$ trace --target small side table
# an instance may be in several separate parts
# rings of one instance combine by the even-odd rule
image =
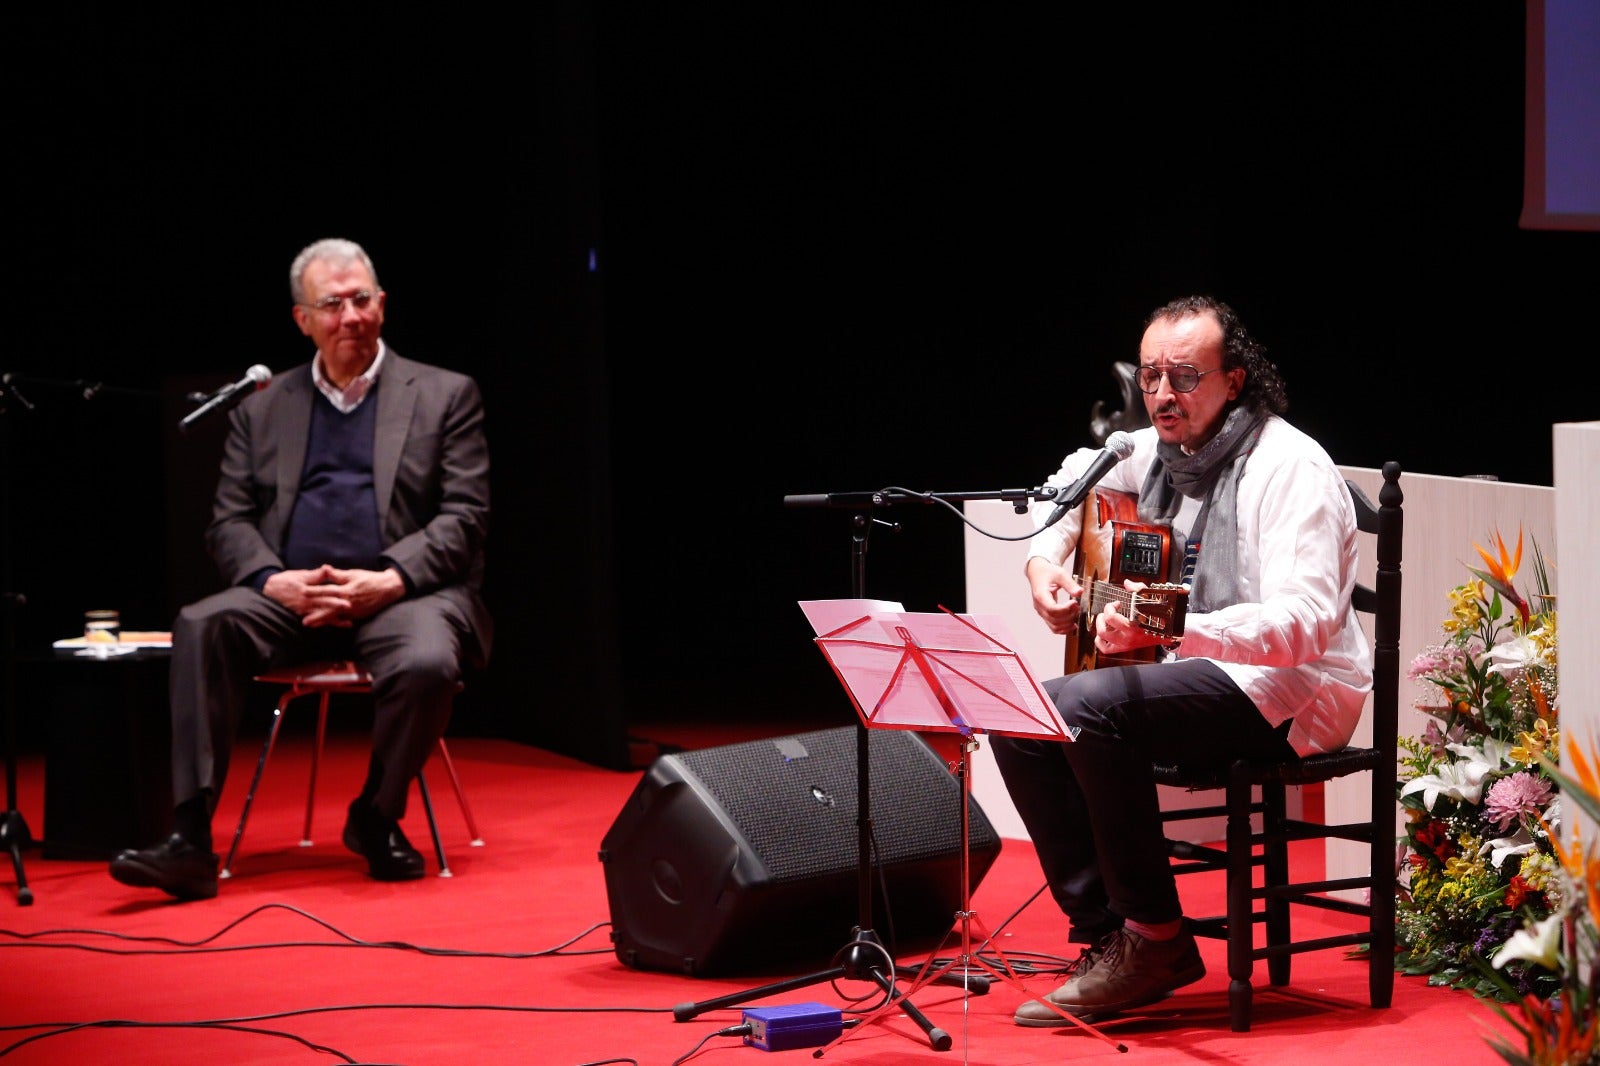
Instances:
[[[53,651],[40,666],[45,676],[47,714],[44,816],[41,852],[46,859],[107,860],[121,848],[152,845],[170,831],[172,812],[168,694],[169,648],[148,648],[106,659],[76,656],[72,651]]]

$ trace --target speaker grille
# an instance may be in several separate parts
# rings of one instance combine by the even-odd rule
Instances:
[[[858,729],[840,728],[687,753],[676,757],[681,767],[695,776],[739,828],[775,884],[803,880],[856,864],[858,841]],[[948,854],[960,847],[959,792],[951,789],[952,774],[937,755],[910,732],[869,730],[869,778],[876,864],[900,864]],[[987,822],[974,804],[971,833],[992,836]]]

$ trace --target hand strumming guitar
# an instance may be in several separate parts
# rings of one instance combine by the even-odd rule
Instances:
[[[1032,602],[1035,610],[1053,633],[1064,636],[1077,626],[1081,608],[1082,587],[1065,568],[1051,563],[1042,556],[1034,556],[1027,561],[1025,573],[1032,589]]]

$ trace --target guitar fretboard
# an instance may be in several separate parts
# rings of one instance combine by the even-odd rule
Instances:
[[[1148,598],[1144,601],[1133,591],[1116,585],[1110,582],[1097,581],[1091,586],[1089,609],[1091,615],[1097,615],[1109,604],[1114,602],[1122,609],[1125,617],[1137,618],[1140,602],[1150,602]]]

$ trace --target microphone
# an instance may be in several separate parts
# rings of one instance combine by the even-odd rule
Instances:
[[[1115,431],[1107,438],[1102,451],[1097,454],[1084,474],[1070,486],[1057,492],[1055,496],[1058,505],[1041,528],[1045,528],[1057,522],[1069,511],[1081,504],[1091,490],[1118,463],[1133,453],[1135,443],[1131,435],[1124,431]]]
[[[205,398],[201,406],[184,417],[177,426],[180,433],[187,433],[193,425],[215,411],[226,407],[245,393],[267,387],[273,377],[272,371],[266,365],[256,364],[248,369],[244,378],[223,387]]]

